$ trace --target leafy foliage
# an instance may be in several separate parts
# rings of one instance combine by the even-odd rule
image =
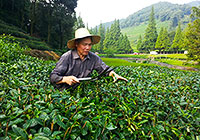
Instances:
[[[97,44],[93,45],[92,50],[93,52],[104,53],[103,47],[104,48],[103,44],[105,39],[106,32],[105,27],[101,24],[100,23],[98,30],[97,27],[93,29],[91,29],[91,33],[94,34],[98,34],[101,38],[100,42]]]
[[[15,41],[12,37],[8,36],[0,36],[0,62],[9,62],[14,60],[19,57],[21,56],[19,55],[25,51],[25,47],[23,48],[19,46],[19,42],[15,42]]]
[[[155,48],[159,50],[159,52],[164,52],[165,50],[169,50],[170,44],[171,46],[170,41],[167,29],[165,28],[161,28],[160,32],[157,39],[155,46]]]
[[[1,20],[0,21],[0,34],[4,35],[2,34],[13,36],[12,38],[16,38],[14,39],[19,42],[24,46],[27,46],[32,49],[46,50],[50,50],[51,49],[52,51],[52,48],[49,47],[49,45],[42,41],[41,40],[41,39],[34,37],[33,37],[28,34],[23,30],[22,29],[12,25],[10,25],[6,23]]]
[[[155,46],[158,34],[157,33],[155,18],[154,8],[153,6],[149,17],[149,22],[148,26],[145,31],[144,40],[142,43],[142,48],[143,48],[142,52],[149,52],[154,50],[155,48]]]
[[[173,50],[178,52],[178,51],[183,49],[183,42],[184,38],[183,34],[181,30],[181,25],[179,24],[177,29],[176,32],[173,42],[172,47],[171,45],[171,49],[173,49]]]
[[[77,0],[49,0],[48,1],[42,0],[19,0],[21,1],[13,0],[9,1],[5,0],[1,0],[0,5],[1,8],[0,13],[0,19],[7,23],[15,26],[24,31],[22,32],[8,28],[3,28],[0,23],[0,33],[10,34],[14,36],[27,39],[28,34],[35,37],[39,38],[46,43],[55,49],[63,49],[65,45],[67,40],[71,39],[73,36],[73,27],[76,20],[75,11],[74,9],[77,5]]]
[[[114,24],[112,24],[111,28],[108,30],[107,30],[104,41],[103,42],[103,47],[104,45],[103,51],[107,54],[109,55],[107,56],[113,56],[115,52],[116,53],[131,53],[132,51],[132,47],[131,49],[130,43],[127,36],[122,34],[121,31],[119,24],[119,20],[115,20]]]
[[[75,24],[74,22],[74,31],[80,28],[85,28],[85,25],[80,15],[77,17]]]
[[[187,29],[186,27],[185,40],[185,45],[187,51],[188,49],[188,55],[187,55],[189,59],[190,59],[200,62],[200,33],[199,35],[200,31],[200,8],[196,8],[194,9],[194,13],[197,17],[198,16],[196,20],[189,24],[188,25]]]
[[[116,68],[116,72],[124,77],[128,78],[130,82],[119,81],[113,84],[112,79],[106,77],[94,82],[83,82],[74,92],[66,91],[59,91],[49,84],[49,75],[55,65],[55,62],[49,61],[44,61],[21,54],[20,57],[14,55],[14,59],[6,63],[4,62],[0,63],[0,126],[0,139],[31,139],[35,140],[39,139],[43,140],[64,139],[156,139],[194,139],[199,137],[199,131],[200,115],[199,106],[200,72],[191,72],[171,70],[166,68],[141,66],[137,67],[131,67],[123,66]],[[3,46],[8,44],[1,42]]]

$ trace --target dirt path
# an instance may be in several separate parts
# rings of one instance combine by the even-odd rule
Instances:
[[[199,69],[191,67],[178,66],[165,63],[164,63],[157,61],[147,59],[135,58],[119,58],[122,59],[129,61],[136,60],[137,63],[137,61],[140,62],[145,61],[149,61],[149,63],[156,64],[162,66],[164,66],[170,68],[178,69],[183,70],[198,71],[199,71]]]

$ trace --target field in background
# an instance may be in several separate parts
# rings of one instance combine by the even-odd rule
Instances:
[[[160,54],[156,55],[148,55],[151,57],[160,58],[164,58],[177,59],[186,60],[187,58],[188,57],[184,54]]]
[[[127,58],[142,58],[146,59],[145,58],[147,59],[151,57],[158,58],[164,58],[175,59],[179,59],[186,60],[187,58],[188,57],[184,54],[159,54],[157,55],[143,54],[136,55],[132,54],[115,54],[114,57],[120,58],[124,58],[122,57]],[[99,54],[100,57],[106,57],[106,54]]]
[[[153,60],[165,63],[172,65],[180,66],[191,67],[200,69],[200,64],[195,64],[196,62],[187,60],[187,56],[184,54],[160,54],[156,55],[144,54],[137,55],[129,54],[115,54],[114,57],[116,58],[104,58],[107,56],[104,54],[99,54],[100,58],[101,56],[104,62],[105,61],[107,65],[117,66],[121,65],[125,66],[126,65],[134,66],[138,65],[137,66],[142,64],[145,63],[146,66],[149,60]],[[135,60],[132,62],[124,60],[121,59],[123,58],[129,58],[142,59],[146,59],[148,61],[146,61],[142,61],[143,63],[134,63],[137,61]]]
[[[148,66],[146,65],[151,66],[155,66],[155,64],[145,64],[141,63],[129,62],[129,61],[117,58],[102,58],[102,59],[107,65],[116,67],[121,66]]]
[[[141,34],[142,38],[143,37],[148,24],[149,23],[144,23],[146,24],[142,24],[140,25],[127,28],[121,29],[122,33],[127,35],[129,40],[131,43],[131,45],[135,52],[136,50],[137,52],[137,48],[134,46],[136,46],[136,42]],[[165,22],[156,21],[157,23],[156,22],[157,26],[156,25],[157,29],[158,34],[159,32],[161,27],[166,27],[168,29],[170,23],[169,21]]]

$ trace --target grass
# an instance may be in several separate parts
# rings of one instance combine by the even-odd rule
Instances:
[[[119,57],[124,58],[122,57],[128,58],[126,57],[131,58],[148,58],[148,54],[132,55],[134,54],[115,54],[115,57],[117,57],[121,58]]]
[[[161,54],[157,55],[149,55],[149,57],[160,58],[158,57],[163,58],[177,59],[186,60],[187,58],[188,57],[184,54]]]
[[[186,60],[180,60],[166,59],[161,59],[157,61],[165,63],[172,65],[181,66],[187,67],[191,67],[195,68],[200,69],[200,65],[195,65],[191,63],[193,63],[192,60],[189,64]]]
[[[129,62],[129,61],[117,58],[101,58],[107,65],[116,67],[119,66],[142,66],[140,65],[147,66],[147,65],[150,66],[157,66],[154,64],[147,64],[141,63]]]
[[[144,54],[135,55],[131,54],[115,54],[114,57],[119,58],[139,58],[148,59],[150,57],[154,57],[156,60],[156,58],[161,59],[165,58],[168,59],[166,58],[173,59],[177,59],[186,60],[187,58],[188,57],[184,54],[160,54],[156,55]],[[100,57],[106,57],[106,54],[99,54]]]
[[[107,65],[116,67],[117,66],[139,66],[143,65],[147,66],[157,66],[154,64],[144,63],[140,63],[130,62],[126,60],[121,59],[119,59],[123,57],[125,58],[129,57],[129,58],[133,57],[138,58],[148,58],[150,56],[152,57],[153,56],[158,59],[155,60],[157,61],[169,64],[178,66],[191,67],[195,68],[200,69],[200,65],[194,65],[194,62],[190,61],[191,62],[187,62],[187,56],[184,54],[169,54],[153,55],[147,55],[149,54],[143,55],[145,54],[141,55],[123,54],[117,54],[114,56],[118,58],[102,58],[102,59]],[[98,56],[107,56],[102,54],[101,54]]]
[[[166,59],[160,59],[162,60],[158,60],[161,62],[173,65],[180,66],[184,66],[184,62],[180,60],[176,60]]]
[[[114,57],[117,58],[148,58],[149,55],[147,54],[136,55],[130,54],[115,54]],[[103,57],[107,57],[107,55],[105,54],[98,54],[98,56]]]

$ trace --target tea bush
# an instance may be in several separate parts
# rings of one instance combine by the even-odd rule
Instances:
[[[24,140],[28,139],[39,140],[74,139],[78,140],[83,139],[157,139],[173,139],[192,140],[199,139],[200,127],[200,104],[199,100],[200,92],[200,72],[192,72],[180,71],[153,66],[141,66],[137,67],[127,66],[119,66],[115,71],[119,74],[127,78],[129,82],[120,81],[113,83],[111,78],[106,77],[94,82],[82,82],[76,90],[72,91],[59,91],[49,84],[49,75],[55,66],[55,62],[49,61],[44,61],[28,56],[22,55],[19,59],[0,63],[0,139],[20,139]]]
[[[12,37],[8,36],[0,36],[0,62],[7,62],[12,61],[18,58],[19,58],[19,57],[24,51],[26,47],[22,48],[21,46],[20,48],[19,42],[15,42],[15,41]]]

